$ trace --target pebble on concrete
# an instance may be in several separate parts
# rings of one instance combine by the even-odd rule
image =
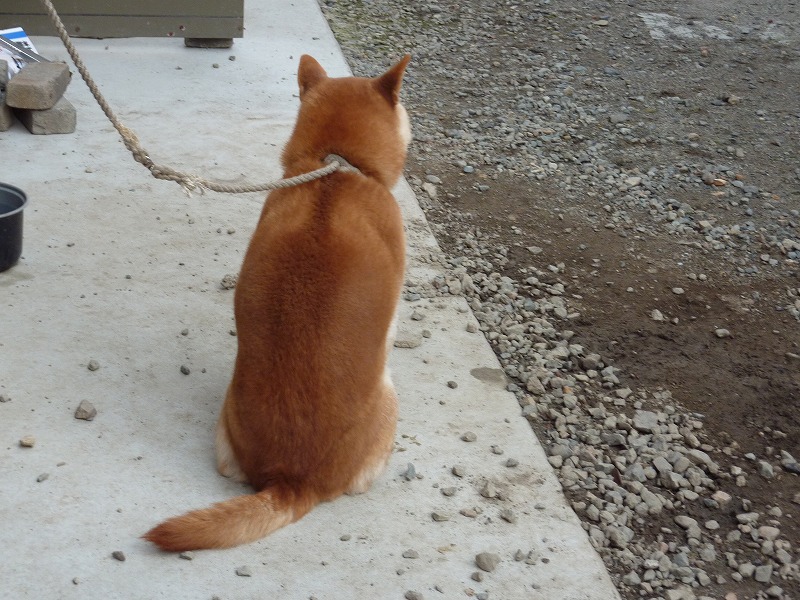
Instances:
[[[487,552],[483,552],[475,555],[475,564],[482,570],[486,572],[493,572],[501,560],[500,556],[498,554]]]
[[[83,400],[79,405],[76,410],[74,414],[74,418],[81,420],[91,421],[96,417],[97,411],[95,407],[87,400]]]

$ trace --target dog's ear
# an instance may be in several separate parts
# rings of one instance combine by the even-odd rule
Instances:
[[[375,79],[375,83],[378,89],[389,101],[392,105],[396,105],[399,101],[400,90],[404,73],[407,66],[411,58],[410,54],[406,54],[400,61],[389,69],[386,73]]]
[[[314,85],[327,78],[327,73],[317,61],[309,55],[301,55],[298,73],[299,94],[301,99]]]

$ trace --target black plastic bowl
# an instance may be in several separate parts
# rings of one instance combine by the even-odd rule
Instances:
[[[23,210],[27,202],[27,197],[23,191],[13,186],[0,182],[0,272],[7,270],[16,264],[22,252],[23,224]]]

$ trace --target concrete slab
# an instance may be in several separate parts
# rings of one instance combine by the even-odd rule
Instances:
[[[11,400],[0,404],[0,571],[5,596],[22,599],[287,598],[403,598],[408,590],[430,597],[459,598],[489,592],[492,598],[603,600],[619,598],[511,394],[506,392],[498,363],[482,335],[465,330],[473,318],[463,298],[433,298],[401,303],[401,329],[431,332],[416,349],[397,349],[390,360],[402,405],[396,448],[388,471],[367,494],[320,506],[304,519],[255,544],[229,550],[197,552],[191,561],[157,551],[137,537],[163,518],[248,491],[218,476],[213,467],[213,426],[234,358],[232,293],[218,286],[225,274],[236,273],[262,203],[262,195],[186,197],[175,184],[157,181],[134,163],[82,83],[76,80],[68,93],[79,114],[75,135],[43,138],[29,135],[18,123],[0,137],[6,181],[28,192],[23,260],[0,277],[0,394]],[[158,161],[211,177],[259,181],[279,177],[278,155],[292,125],[297,106],[295,76],[299,54],[310,52],[334,75],[348,74],[347,66],[314,1],[255,0],[247,4],[246,37],[227,50],[189,50],[173,39],[77,40],[79,50],[110,103]],[[410,247],[409,281],[427,281],[439,272],[430,257],[439,252],[409,186],[402,182],[395,191],[407,218]],[[501,563],[477,582],[474,556],[482,552],[498,553]],[[48,58],[67,58],[57,39],[36,38],[37,49]],[[83,399],[91,401],[99,412],[92,422],[76,420],[73,413]],[[489,480],[500,498],[480,495]],[[33,448],[20,447],[18,439],[34,436]],[[403,475],[411,462],[418,476],[409,481]],[[236,576],[240,566],[249,566],[252,577]],[[473,443],[460,440],[467,430],[477,434]],[[446,514],[449,520],[433,521],[432,512]],[[124,563],[111,557],[114,551],[125,553]],[[411,548],[419,558],[402,557]],[[518,549],[528,560],[514,560]],[[411,320],[413,309],[425,318]]]

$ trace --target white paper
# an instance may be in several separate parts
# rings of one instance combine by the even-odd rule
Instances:
[[[0,35],[8,40],[16,43],[31,51],[36,52],[36,48],[24,30],[20,27],[5,29],[0,30]],[[0,60],[5,60],[8,64],[8,74],[9,78],[13,77],[19,70],[25,66],[26,62],[23,58],[4,47],[0,47]]]

